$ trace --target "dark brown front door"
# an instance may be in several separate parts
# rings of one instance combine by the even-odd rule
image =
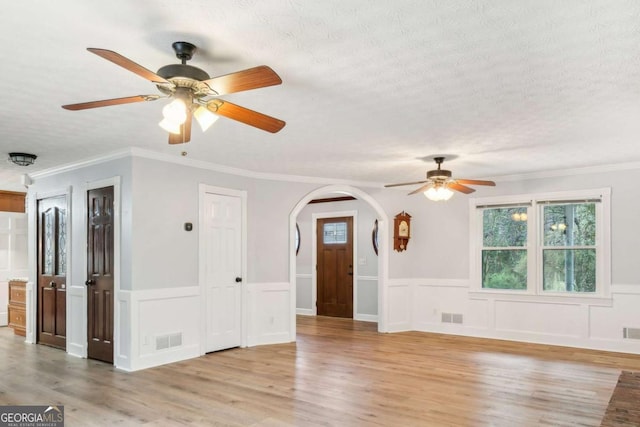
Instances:
[[[113,293],[114,281],[113,273],[114,261],[114,248],[113,187],[88,190],[88,219],[87,266],[88,324],[88,357],[108,362],[113,364],[113,340],[114,310],[113,305],[114,297]]]
[[[67,208],[65,195],[38,200],[37,204],[38,220],[38,272],[37,303],[38,307],[37,320],[37,343],[44,344],[66,349],[66,274]]]
[[[352,217],[344,217],[342,218],[317,219],[317,314],[327,316],[353,318],[353,250]]]

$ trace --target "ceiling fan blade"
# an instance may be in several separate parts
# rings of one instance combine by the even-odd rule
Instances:
[[[483,180],[479,180],[459,179],[455,179],[456,182],[460,184],[475,185],[496,186],[495,182],[491,181]]]
[[[125,57],[113,51],[104,49],[94,48],[87,48],[87,50],[122,67],[156,84],[164,84],[173,85],[172,83],[160,76]]]
[[[207,108],[214,113],[243,123],[272,133],[275,133],[279,131],[287,124],[283,121],[243,107],[234,104],[229,102],[218,99],[214,99],[207,104]]]
[[[451,182],[447,183],[447,188],[448,188],[467,194],[471,193],[475,191],[475,189],[459,184],[456,182]]]
[[[157,99],[161,97],[157,95],[137,95],[139,96],[134,96],[119,98],[95,101],[73,104],[63,105],[62,108],[74,111],[94,108],[124,104],[146,101],[151,101]]]
[[[202,81],[206,84],[218,95],[222,95],[281,84],[283,80],[269,67],[265,65],[216,77]]]
[[[422,184],[430,181],[424,180],[420,181],[403,183],[391,184],[384,185],[385,188],[395,187],[400,186],[413,185]]]
[[[433,186],[433,182],[429,181],[424,185],[413,191],[407,194],[410,195],[416,194],[418,193],[422,193],[429,189],[429,188]]]
[[[187,117],[184,123],[180,127],[180,134],[169,133],[169,137],[168,144],[172,145],[185,143],[190,141],[191,135],[192,113],[190,110],[187,110]]]

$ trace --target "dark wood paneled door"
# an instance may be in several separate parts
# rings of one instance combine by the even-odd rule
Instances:
[[[113,363],[114,292],[114,213],[113,187],[88,190],[88,210],[87,275],[88,315],[88,357],[106,362]]]
[[[66,282],[67,260],[66,248],[67,236],[67,210],[66,195],[38,200],[37,205],[38,260],[37,297],[37,342],[59,348],[66,349]]]
[[[353,248],[352,217],[343,217],[341,218],[317,219],[317,314],[327,316],[353,318]]]

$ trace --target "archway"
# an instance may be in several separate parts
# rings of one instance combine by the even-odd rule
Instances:
[[[375,211],[378,221],[378,237],[379,241],[378,260],[378,332],[387,332],[386,293],[388,278],[388,218],[386,213],[379,203],[369,194],[355,187],[347,185],[330,185],[313,190],[302,198],[291,211],[289,218],[289,281],[291,288],[290,310],[291,326],[291,342],[296,339],[296,294],[297,290],[296,275],[296,246],[295,242],[297,217],[305,206],[312,200],[327,194],[333,194],[338,193],[348,195],[364,201]]]

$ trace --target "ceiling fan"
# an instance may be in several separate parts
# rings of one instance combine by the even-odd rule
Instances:
[[[178,144],[190,141],[192,116],[205,132],[220,115],[272,133],[280,131],[285,125],[285,121],[216,98],[221,95],[282,84],[282,79],[269,67],[264,65],[212,78],[203,70],[187,64],[197,49],[195,45],[182,41],[171,44],[181,63],[163,66],[155,73],[111,50],[92,48],[86,48],[91,52],[124,68],[154,83],[162,94],[158,95],[141,95],[64,105],[61,108],[74,111],[116,105],[155,100],[162,98],[173,98],[172,102],[166,105],[163,110],[164,119],[158,124],[169,133],[169,144]]]
[[[450,199],[453,195],[453,190],[467,194],[474,192],[476,190],[466,185],[476,185],[495,186],[495,182],[484,180],[456,179],[452,178],[452,173],[448,170],[441,169],[441,165],[446,157],[433,157],[437,165],[437,169],[428,171],[426,175],[426,180],[420,181],[385,185],[385,187],[395,187],[399,186],[425,184],[408,194],[410,195],[420,193],[424,193],[425,196],[431,200],[437,201]]]

